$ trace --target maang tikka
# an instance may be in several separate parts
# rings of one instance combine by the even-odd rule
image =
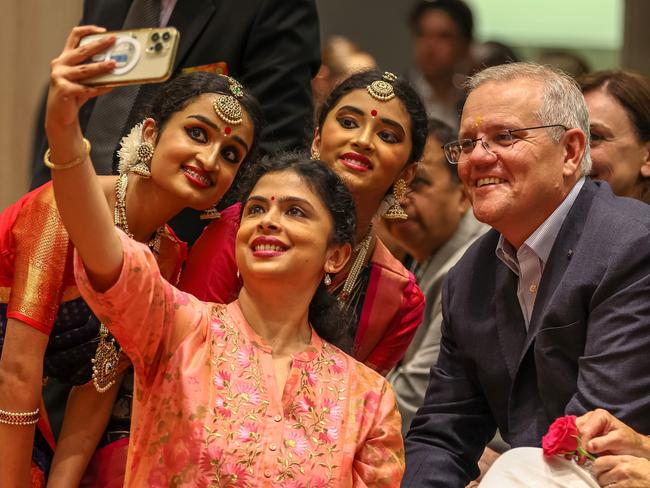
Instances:
[[[370,96],[381,102],[387,102],[395,97],[394,87],[393,87],[392,83],[397,80],[397,76],[390,72],[385,72],[380,80],[376,80],[367,86],[367,90]]]
[[[236,125],[241,124],[243,119],[243,111],[239,100],[243,97],[244,93],[242,85],[233,78],[226,76],[229,86],[230,95],[219,93],[213,101],[213,107],[216,114],[220,119],[229,124]]]
[[[213,101],[213,108],[216,114],[220,119],[228,124],[235,125],[241,124],[243,120],[243,112],[242,107],[239,101],[244,95],[243,87],[238,81],[230,77],[224,75],[227,79],[229,87],[230,95],[226,94],[218,93]],[[221,217],[216,205],[202,211],[200,215],[200,219],[205,220],[217,219]],[[230,128],[226,128],[226,134],[230,134]]]

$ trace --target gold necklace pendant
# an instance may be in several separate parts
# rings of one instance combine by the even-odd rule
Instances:
[[[114,339],[108,340],[108,330],[104,324],[100,324],[99,342],[96,351],[95,356],[91,361],[93,365],[92,370],[93,371],[92,378],[95,388],[100,393],[104,393],[116,383],[117,369],[119,358],[119,351]]]
[[[92,378],[95,388],[99,393],[103,393],[110,389],[116,382],[117,370],[120,354],[120,349],[114,338],[108,340],[109,332],[104,324],[100,324],[99,339],[94,358],[92,360]],[[126,215],[126,194],[128,183],[128,173],[122,173],[116,181],[115,192],[114,224],[126,234],[132,240],[135,236],[130,232]],[[165,225],[158,228],[154,236],[147,244],[156,256],[160,253],[161,239],[165,231]]]
[[[338,294],[337,299],[341,305],[345,305],[349,299],[356,282],[366,263],[367,255],[372,243],[373,236],[371,223],[367,236],[354,248],[357,253],[347,277],[343,285],[342,291]]]

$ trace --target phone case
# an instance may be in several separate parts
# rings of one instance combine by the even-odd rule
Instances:
[[[84,84],[94,86],[113,86],[161,82],[166,80],[171,76],[180,35],[176,29],[172,27],[149,28],[110,32],[99,34],[95,34],[82,38],[80,46],[109,34],[117,35],[117,39],[114,45],[107,51],[96,55],[89,59],[89,62],[99,62],[109,59],[114,59],[117,64],[113,72],[84,80]]]

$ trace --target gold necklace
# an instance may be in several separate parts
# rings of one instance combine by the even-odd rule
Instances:
[[[354,251],[357,253],[349,273],[344,282],[342,290],[338,295],[337,299],[342,305],[346,304],[361,272],[365,266],[367,256],[373,240],[372,225],[371,223],[368,233],[360,243],[355,247]]]
[[[109,341],[109,331],[103,323],[100,323],[99,340],[95,356],[92,360],[92,379],[96,390],[100,393],[104,393],[114,385],[116,381],[117,368],[121,348],[115,343],[115,339],[111,337]],[[115,189],[115,197],[114,224],[124,232],[128,237],[133,239],[134,235],[130,232],[126,216],[126,191],[128,183],[128,178],[127,173],[123,173],[117,178]],[[161,239],[164,229],[164,225],[158,228],[154,236],[147,244],[156,255],[159,254]]]
[[[114,212],[114,224],[126,234],[129,238],[134,239],[134,234],[130,231],[126,215],[126,194],[128,183],[128,173],[122,173],[116,181],[115,192],[116,198]],[[165,227],[164,225],[158,228],[153,238],[148,241],[147,245],[155,255],[159,253],[162,234],[164,233]]]

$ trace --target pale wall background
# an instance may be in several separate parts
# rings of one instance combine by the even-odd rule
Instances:
[[[78,23],[81,16],[82,0],[0,0],[0,45],[2,49],[2,68],[0,72],[0,210],[13,202],[29,188],[29,165],[35,113],[49,74],[49,62],[60,52],[70,28]]]

